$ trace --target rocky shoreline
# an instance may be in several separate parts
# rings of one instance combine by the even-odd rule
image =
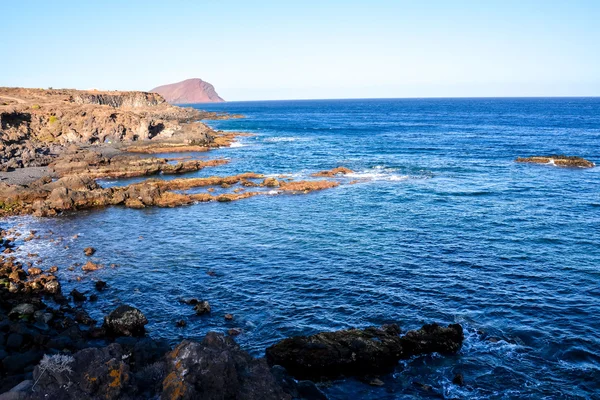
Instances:
[[[67,296],[62,293],[61,286],[55,275],[58,267],[28,262],[28,268],[11,254],[20,241],[45,240],[34,231],[24,238],[16,228],[2,231],[0,263],[0,369],[0,399],[134,399],[157,398],[165,399],[224,398],[263,399],[326,399],[315,382],[355,377],[376,386],[381,382],[378,377],[392,371],[399,360],[432,353],[455,354],[460,351],[464,338],[462,326],[455,324],[444,327],[434,324],[403,333],[398,325],[328,332],[285,339],[269,347],[264,358],[254,358],[240,348],[233,338],[238,332],[223,334],[210,331],[201,342],[185,340],[172,348],[162,340],[156,340],[147,335],[144,327],[148,322],[142,311],[126,305],[118,306],[100,322],[92,320],[82,306],[102,296],[107,284],[96,279],[92,295],[87,296],[75,289]],[[189,301],[197,306],[191,312],[210,312],[210,306],[199,301]],[[91,255],[96,249],[84,248],[84,253]]]
[[[211,332],[200,342],[184,341],[172,348],[163,341],[148,337],[144,327],[148,322],[142,311],[122,304],[100,322],[92,319],[83,307],[94,303],[107,287],[106,282],[95,280],[93,288],[76,289],[64,295],[56,273],[62,266],[48,265],[35,253],[19,259],[13,255],[19,246],[31,240],[55,240],[32,231],[25,234],[14,228],[0,231],[0,394],[0,399],[138,399],[153,398],[172,399],[219,398],[262,399],[326,399],[315,383],[353,376],[377,386],[381,383],[378,376],[392,371],[399,360],[432,353],[457,354],[464,339],[461,325],[426,325],[418,330],[402,333],[398,325],[347,330],[286,339],[266,349],[266,358],[253,358],[232,339],[242,331],[233,327],[227,334]],[[228,159],[193,159],[146,157],[140,154],[200,152],[231,145],[236,137],[246,134],[214,131],[197,120],[235,117],[170,106],[159,95],[140,92],[110,92],[0,88],[0,177],[0,217],[28,214],[44,217],[91,208],[117,205],[132,208],[180,206],[209,201],[228,202],[263,195],[303,194],[338,187],[341,176],[354,172],[344,167],[316,172],[311,177],[326,179],[296,181],[284,176],[274,177],[252,172],[235,175],[194,178],[156,179],[153,175],[182,174],[225,165]],[[95,179],[149,177],[143,181],[120,187],[102,187]],[[196,314],[210,313],[209,302],[193,299],[188,301]],[[89,260],[80,270],[91,275],[102,266]],[[95,248],[81,248],[88,257],[95,253]]]

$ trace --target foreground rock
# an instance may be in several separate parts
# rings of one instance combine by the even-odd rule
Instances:
[[[241,349],[232,339],[210,331],[201,342],[184,341],[172,350],[157,357],[156,352],[148,354],[144,347],[154,346],[155,350],[160,350],[152,340],[143,339],[133,346],[114,343],[102,348],[88,348],[71,355],[61,355],[45,356],[33,372],[34,386],[20,398],[27,399],[139,399],[158,398],[171,400],[196,399],[271,399],[275,400],[296,398],[309,400],[326,398],[311,381],[296,382],[279,367],[270,369],[265,359],[255,359]]]
[[[464,338],[462,327],[457,324],[442,327],[436,324],[426,325],[415,331],[410,331],[404,336],[400,336],[400,328],[394,324],[378,328],[354,329],[321,333],[311,336],[302,336],[286,339],[266,349],[266,357],[270,365],[281,365],[293,376],[298,379],[326,380],[349,376],[366,376],[391,372],[399,360],[429,353],[454,354],[460,350]]]
[[[212,332],[207,334],[202,343],[184,341],[166,356],[167,374],[163,381],[161,399],[291,399],[290,395],[285,393],[276,381],[264,359],[255,359],[245,352],[241,351],[238,345],[230,338]]]
[[[528,157],[524,158],[520,157],[516,159],[516,162],[527,163],[548,164],[563,167],[568,167],[591,168],[595,166],[594,163],[581,157],[560,155],[551,155],[549,156],[538,156]]]

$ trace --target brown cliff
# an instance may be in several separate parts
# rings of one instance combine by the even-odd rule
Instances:
[[[205,125],[196,121],[201,119],[220,118],[225,116],[200,111],[192,108],[183,108],[170,105],[159,94],[143,92],[122,92],[84,91],[65,89],[56,90],[16,88],[0,88],[0,171],[30,166],[44,166],[51,162],[56,155],[63,152],[66,146],[97,145],[105,143],[179,141],[184,143],[191,141],[199,145],[207,145],[212,142],[213,131]]]

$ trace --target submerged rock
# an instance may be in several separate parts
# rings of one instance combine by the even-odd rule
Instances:
[[[145,325],[149,322],[144,315],[139,309],[126,305],[121,305],[104,318],[104,327],[108,334],[115,336],[143,336],[145,333]]]
[[[326,170],[322,171],[312,174],[312,176],[317,177],[333,177],[337,175],[344,175],[349,174],[354,172],[354,171],[348,168],[339,166],[341,167],[338,167],[330,170]]]
[[[464,338],[461,325],[455,324],[443,327],[436,324],[426,325],[418,330],[409,332],[401,338],[399,326],[394,324],[378,328],[354,329],[321,333],[311,336],[300,336],[286,339],[266,349],[266,357],[270,365],[280,365],[286,368],[290,374],[298,379],[325,380],[348,376],[363,376],[391,372],[400,359],[405,359],[416,355],[433,353],[452,354],[460,350]]]
[[[91,256],[96,253],[96,249],[92,247],[88,247],[84,249],[84,254],[89,257],[90,256]]]

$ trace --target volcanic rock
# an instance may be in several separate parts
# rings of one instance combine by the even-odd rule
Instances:
[[[145,330],[144,326],[149,322],[144,315],[139,309],[126,305],[121,305],[104,318],[104,327],[108,333],[114,336],[142,336],[145,334]]]
[[[209,302],[207,301],[200,301],[194,306],[194,310],[195,310],[197,315],[203,315],[211,312],[211,308]]]
[[[446,354],[456,353],[462,347],[463,335],[462,327],[458,324],[450,325],[446,328],[433,324],[424,326],[418,330],[409,332],[403,337],[399,336],[400,328],[394,324],[379,328],[371,327],[363,330],[355,329],[321,333],[311,336],[300,336],[286,339],[266,349],[266,357],[270,365],[280,365],[287,369],[290,374],[298,379],[325,380],[338,378],[344,376],[363,376],[391,372],[400,359],[405,359],[417,355],[435,352]]]
[[[166,356],[167,374],[163,381],[161,399],[235,399],[291,399],[290,395],[286,394],[278,384],[264,359],[255,359],[241,349],[232,339],[210,331],[201,343],[184,341]]]

